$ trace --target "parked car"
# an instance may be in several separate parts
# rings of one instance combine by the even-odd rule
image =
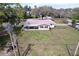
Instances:
[[[64,22],[70,26],[72,26],[72,20],[70,19],[68,19]]]
[[[75,28],[78,29],[79,29],[79,23],[76,23]]]

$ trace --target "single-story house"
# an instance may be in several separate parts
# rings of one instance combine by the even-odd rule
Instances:
[[[24,23],[23,30],[49,30],[50,28],[54,28],[55,26],[55,22],[49,19],[44,20],[46,19],[42,20],[43,19],[26,19],[26,21]]]
[[[52,17],[48,16],[42,18],[45,19],[51,19],[49,20],[54,19]]]

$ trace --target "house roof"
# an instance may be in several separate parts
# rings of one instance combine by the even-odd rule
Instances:
[[[47,24],[47,25],[51,24],[55,24],[55,22],[51,20],[47,19],[41,20],[43,19],[27,19],[25,23],[25,24],[32,25],[38,25]]]

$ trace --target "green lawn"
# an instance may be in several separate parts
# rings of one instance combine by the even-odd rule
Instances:
[[[23,53],[23,52],[29,43],[34,44],[32,47],[32,51],[27,55],[41,55],[39,56],[44,55],[69,55],[68,51],[66,47],[66,43],[67,45],[67,47],[70,48],[70,51],[73,56],[74,50],[75,49],[77,42],[78,44],[79,38],[79,31],[74,29],[75,28],[67,27],[62,28],[64,27],[61,28],[57,28],[53,29],[50,31],[37,31],[39,30],[35,31],[21,31],[21,34],[18,36],[19,42],[21,53]]]

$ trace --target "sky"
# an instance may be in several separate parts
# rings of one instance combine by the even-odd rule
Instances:
[[[64,8],[64,9],[69,8],[74,8],[79,7],[79,4],[56,4],[50,3],[52,4],[48,3],[47,4],[41,3],[35,4],[33,3],[22,3],[20,4],[24,7],[26,5],[31,6],[33,9],[35,5],[38,7],[43,6],[52,6],[52,7],[57,9]]]
[[[42,6],[46,6],[44,5],[48,6],[52,6],[52,7],[57,9],[62,8],[66,9],[67,8],[74,8],[79,7],[79,0],[25,0],[28,2],[24,4],[25,3],[21,4],[23,6],[28,5],[32,7],[34,7],[34,5],[37,5],[37,7]],[[24,0],[24,2],[25,2],[25,1]]]
[[[41,6],[47,5],[48,6],[52,6],[54,8],[72,8],[79,7],[79,0],[0,0],[0,3],[6,3],[4,2],[9,3],[21,3],[22,6],[29,5],[32,7],[34,7],[34,5]]]
[[[79,3],[79,0],[0,0],[0,2],[12,2],[10,3],[14,2],[25,3],[49,3],[60,4],[73,3]]]

